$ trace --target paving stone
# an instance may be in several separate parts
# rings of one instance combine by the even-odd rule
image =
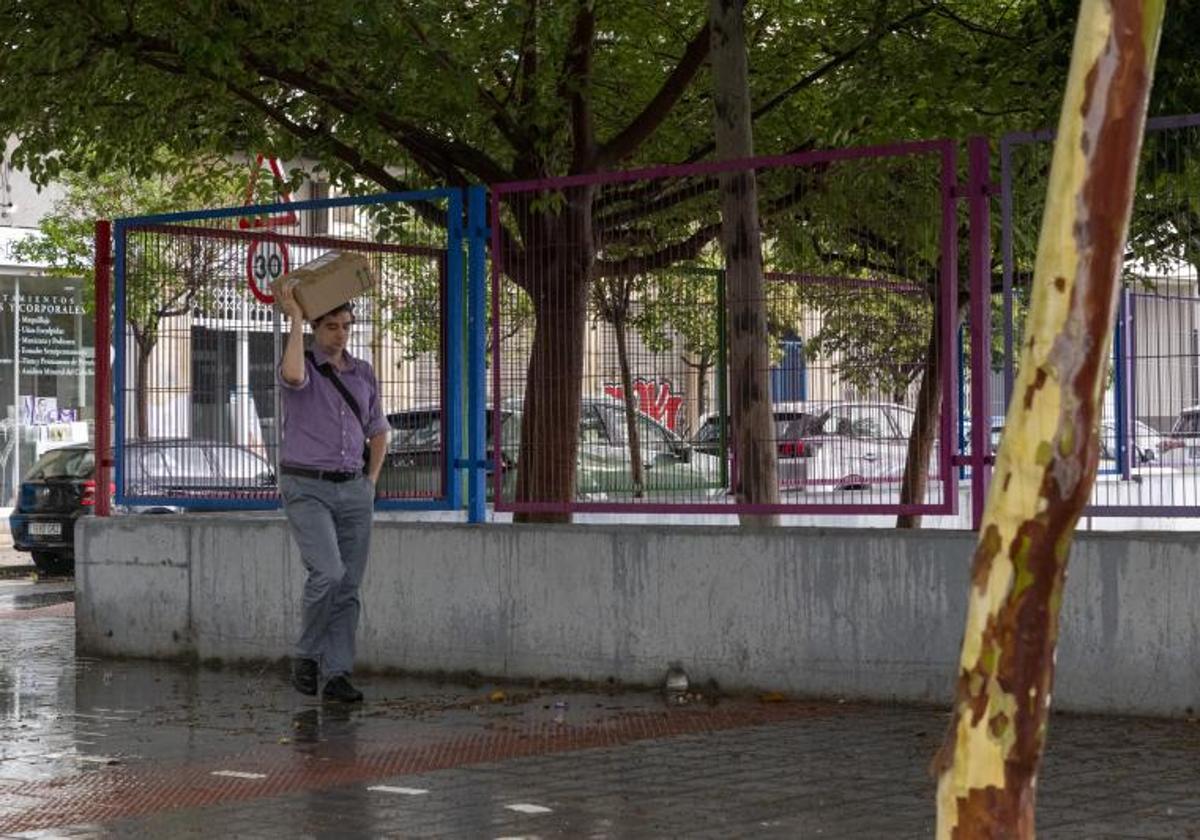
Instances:
[[[473,688],[383,677],[363,677],[369,700],[361,707],[327,707],[292,693],[281,667],[208,669],[169,663],[100,660],[73,656],[73,620],[61,610],[52,616],[0,618],[0,837],[502,837],[551,838],[732,837],[779,838],[928,837],[934,822],[934,785],[927,769],[947,724],[945,708],[802,702],[763,705],[752,699],[725,698],[716,704],[667,709],[655,693],[568,694],[569,724],[557,726],[546,708],[562,694],[510,687],[511,703],[486,703],[487,686]],[[1194,722],[1055,715],[1039,787],[1039,837],[1200,837],[1200,726]],[[417,796],[368,790],[379,785],[428,790]],[[521,813],[506,806],[524,803],[550,808],[549,813]],[[0,582],[0,611],[5,611],[4,588],[46,585]]]

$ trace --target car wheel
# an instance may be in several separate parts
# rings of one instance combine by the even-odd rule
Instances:
[[[74,563],[73,558],[63,556],[52,552],[40,551],[33,551],[32,558],[35,566],[39,574],[48,576],[69,575],[74,572]]]

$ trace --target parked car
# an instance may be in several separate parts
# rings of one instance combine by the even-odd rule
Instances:
[[[1130,466],[1159,465],[1167,448],[1163,436],[1145,422],[1136,419],[1132,425],[1130,447],[1130,451],[1136,455],[1132,460]],[[1117,460],[1117,431],[1115,421],[1105,417],[1100,426],[1100,456],[1102,460]]]
[[[899,481],[903,474],[909,440],[916,414],[909,408],[890,402],[779,402],[773,406],[780,489],[811,486],[838,489],[862,489],[879,483]],[[702,417],[693,445],[698,449],[715,454],[719,452],[721,420],[715,413]]]
[[[386,498],[435,498],[442,495],[442,453],[443,423],[440,405],[430,405],[387,414],[387,419],[391,428],[387,449],[379,481],[380,495]],[[491,417],[489,412],[487,421],[490,427]]]
[[[93,513],[98,493],[93,449],[87,445],[75,445],[52,449],[41,456],[20,484],[9,521],[15,549],[29,552],[40,573],[51,574],[68,573],[74,565],[74,524],[79,517]],[[239,498],[270,494],[274,490],[275,476],[268,461],[248,449],[228,443],[182,439],[152,439],[130,442],[124,447],[126,494],[136,497],[223,496]],[[179,508],[157,503],[126,508],[128,512],[168,512]],[[111,483],[106,492],[114,496],[117,487]]]
[[[1136,455],[1131,464],[1133,468],[1159,462],[1164,452],[1171,448],[1164,437],[1144,421],[1133,420],[1131,445]],[[1114,464],[1104,461],[1115,462],[1117,455],[1117,433],[1115,420],[1107,416],[1102,419],[1099,430],[1100,436],[1100,446],[1099,453],[1102,471],[1115,469]],[[1004,426],[1005,416],[994,416],[992,420],[991,435],[991,449],[993,454],[998,451],[1000,439]],[[965,423],[965,437],[969,445],[970,423],[969,418]]]
[[[1160,440],[1158,459],[1161,466],[1188,467],[1200,465],[1200,406],[1192,406],[1182,410],[1173,424],[1169,433]]]
[[[624,403],[610,398],[586,397],[581,404],[577,461],[577,497],[584,501],[632,501],[634,493]],[[379,482],[382,497],[436,497],[442,493],[442,452],[443,426],[440,408],[426,406],[387,415],[393,432]],[[724,493],[717,458],[701,453],[658,422],[639,412],[637,416],[643,472],[643,490],[647,497],[683,499]],[[519,401],[509,400],[501,408],[501,471],[504,497],[511,497],[519,468],[520,430],[523,413]],[[492,412],[487,413],[487,457],[493,456]],[[494,485],[489,476],[488,493],[492,493]]]

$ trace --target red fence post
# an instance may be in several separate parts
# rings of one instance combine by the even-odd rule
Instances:
[[[990,477],[992,458],[990,449],[991,413],[990,403],[991,349],[991,265],[990,206],[991,196],[989,142],[987,137],[975,136],[968,141],[968,192],[970,235],[969,270],[970,296],[969,314],[971,345],[971,438],[970,443],[972,528],[978,530],[982,521]]]
[[[111,221],[99,219],[95,226],[95,355],[94,398],[95,412],[96,516],[109,516],[111,512],[110,488],[113,463],[110,420],[112,408],[111,401],[111,327],[110,310],[112,303],[111,283],[112,259]]]

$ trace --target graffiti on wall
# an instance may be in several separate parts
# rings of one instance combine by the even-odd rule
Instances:
[[[684,399],[683,395],[674,393],[671,381],[667,379],[654,380],[638,378],[633,381],[637,407],[640,411],[672,430],[677,432],[679,419],[678,414]],[[618,383],[609,383],[604,386],[605,394],[616,399],[624,400],[624,388]]]

